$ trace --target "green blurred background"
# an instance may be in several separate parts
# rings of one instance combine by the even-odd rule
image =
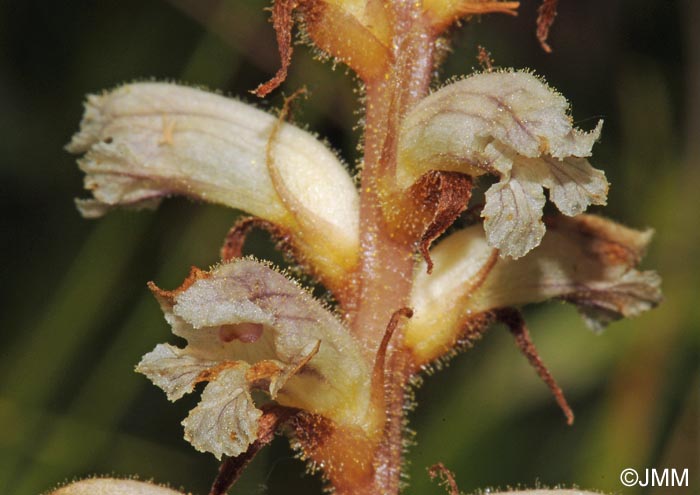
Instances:
[[[66,480],[93,474],[135,475],[205,494],[218,466],[213,456],[196,453],[182,438],[180,422],[197,397],[170,404],[161,392],[131,370],[142,354],[171,337],[160,311],[144,285],[149,279],[172,288],[184,278],[190,265],[205,267],[217,261],[218,247],[238,212],[173,199],[153,213],[114,213],[97,222],[80,219],[71,198],[85,195],[74,159],[61,149],[78,127],[84,94],[138,79],[176,80],[211,87],[254,101],[247,91],[271,75],[279,63],[264,0],[25,0],[0,0],[0,142],[3,281],[0,344],[0,494],[36,495]],[[556,303],[528,309],[527,318],[542,356],[563,387],[577,415],[575,426],[567,427],[552,398],[502,328],[495,327],[482,342],[426,381],[415,395],[419,406],[410,417],[416,440],[410,451],[410,494],[438,494],[444,491],[429,481],[425,468],[440,460],[454,471],[465,492],[493,487],[571,484],[623,494],[700,493],[698,442],[700,263],[700,3],[696,1],[563,0],[551,37],[554,53],[545,55],[533,37],[537,2],[524,1],[519,18],[489,17],[474,20],[454,34],[454,47],[441,76],[469,73],[476,64],[477,43],[489,48],[498,66],[532,67],[573,102],[575,120],[586,129],[602,116],[606,124],[593,161],[613,182],[605,214],[636,227],[653,226],[658,233],[643,266],[656,268],[663,275],[666,300],[660,308],[637,319],[614,324],[600,337],[587,331],[573,308]],[[343,67],[315,61],[310,50],[299,47],[283,90],[288,94],[306,84],[312,96],[300,105],[297,117],[325,137],[353,164],[357,156],[357,85]],[[292,454],[282,437],[256,459],[232,494],[320,493],[321,485]],[[625,467],[690,469],[691,488],[624,489],[617,477]],[[263,235],[250,246],[262,256],[279,259]],[[280,91],[259,106],[274,108],[281,103]]]

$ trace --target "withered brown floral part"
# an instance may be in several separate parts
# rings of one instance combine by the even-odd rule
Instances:
[[[293,15],[294,11],[299,5],[299,0],[275,0],[271,9],[273,26],[276,34],[279,53],[281,61],[281,66],[276,74],[268,81],[260,85],[252,92],[259,97],[264,97],[279,86],[286,78],[288,69],[291,63],[293,50],[292,41],[292,32],[294,24]]]
[[[387,379],[385,366],[387,354],[389,350],[389,345],[393,336],[399,325],[401,318],[411,318],[413,314],[412,308],[403,307],[394,312],[389,322],[375,359],[372,374],[372,395],[374,406],[380,409],[385,409],[387,401],[386,392]]]
[[[431,479],[441,478],[443,484],[447,490],[449,495],[459,495],[460,491],[456,482],[454,475],[442,462],[435,464],[428,469],[428,473]]]
[[[513,308],[503,308],[495,311],[495,316],[497,320],[505,324],[516,339],[517,346],[521,350],[540,377],[549,388],[558,404],[562,410],[567,420],[567,425],[572,425],[574,421],[574,414],[565,398],[561,389],[549,371],[544,364],[532,341],[523,317],[521,313]]]
[[[248,235],[254,229],[261,229],[267,231],[272,237],[277,244],[278,249],[290,255],[293,250],[290,233],[277,225],[257,217],[247,217],[237,221],[235,225],[230,229],[226,236],[220,251],[220,256],[222,261],[230,261],[235,258],[243,257],[243,248]]]
[[[549,35],[549,31],[554,21],[557,14],[557,10],[558,0],[543,0],[538,10],[537,25],[536,36],[543,50],[550,54],[552,50],[550,46],[547,42],[547,39]]]
[[[428,274],[432,272],[432,262],[429,251],[432,243],[451,226],[458,217],[467,207],[471,196],[472,180],[468,175],[456,172],[433,170],[426,173],[418,179],[404,195],[404,203],[395,213],[396,218],[394,222],[401,230],[412,232],[412,236],[417,236],[418,250],[426,262]]]

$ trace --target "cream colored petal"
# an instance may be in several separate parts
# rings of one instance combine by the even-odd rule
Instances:
[[[591,204],[605,204],[608,186],[604,173],[594,168],[583,158],[571,157],[561,160],[548,155],[536,158],[528,158],[519,156],[503,145],[497,146],[492,143],[487,146],[484,152],[491,162],[492,166],[501,176],[501,181],[489,188],[485,195],[485,206],[480,215],[485,219],[484,228],[490,245],[499,249],[501,256],[522,257],[539,244],[545,232],[542,216],[545,199],[542,188],[547,187],[550,191],[550,198],[564,214],[572,216],[582,213]]]
[[[597,216],[583,215],[575,218],[556,217],[547,221],[548,232],[539,246],[526,256],[517,260],[498,258],[487,242],[479,225],[452,234],[431,251],[434,267],[433,277],[423,274],[425,267],[417,267],[411,303],[415,316],[406,323],[406,341],[419,363],[425,364],[453,349],[477,317],[493,309],[536,303],[552,299],[562,299],[577,305],[592,328],[597,329],[618,318],[636,316],[661,302],[660,279],[654,271],[638,271],[634,267],[638,264],[651,237],[651,231],[636,231]]]
[[[569,216],[574,216],[584,212],[590,204],[601,205],[606,204],[608,189],[608,184],[603,172],[592,167],[585,158],[569,157],[560,160],[547,155],[539,160],[532,160],[538,162],[541,167],[546,169],[541,172],[543,185],[550,190],[549,197],[561,212]]]
[[[150,483],[126,479],[102,478],[91,478],[72,483],[58,489],[49,495],[184,495],[184,493]]]
[[[660,287],[661,279],[657,272],[632,270],[621,276],[619,280],[611,281],[593,282],[584,288],[562,297],[576,304],[587,325],[594,331],[601,331],[610,323],[624,317],[633,317],[651,309],[661,301]]]
[[[136,371],[145,375],[156,385],[165,391],[169,400],[174,401],[193,391],[200,375],[208,369],[217,365],[217,361],[199,359],[189,354],[184,350],[168,344],[158,344],[154,350],[144,356],[136,368]]]
[[[198,451],[213,453],[218,460],[223,455],[234,457],[244,452],[257,439],[258,419],[262,416],[262,412],[256,408],[250,395],[245,375],[247,367],[239,366],[221,371],[216,378],[206,386],[200,402],[182,423],[185,428],[185,437]]]
[[[500,249],[500,255],[519,258],[538,245],[545,233],[545,226],[542,220],[542,213],[545,202],[542,186],[530,169],[515,166],[509,176],[489,188],[485,195],[485,205],[481,214],[484,219],[484,227],[489,245]]]
[[[208,272],[197,272],[181,288],[171,292],[155,290],[162,308],[176,335],[185,338],[189,344],[185,352],[201,360],[239,361],[253,364],[272,359],[295,369],[292,374],[287,367],[278,384],[270,382],[270,392],[277,392],[278,403],[325,415],[337,422],[364,426],[370,397],[369,377],[371,373],[358,345],[348,331],[332,313],[294,282],[267,266],[251,259],[239,259],[219,266]],[[229,336],[234,335],[239,325],[260,325],[261,332],[258,339],[222,338],[222,332]]]
[[[338,277],[356,261],[358,246],[358,197],[353,181],[335,155],[311,134],[290,124],[282,124],[271,140],[278,118],[241,102],[197,89],[163,83],[139,83],[124,86],[110,92],[88,98],[80,132],[74,136],[67,148],[70,152],[86,154],[78,161],[85,174],[85,187],[93,192],[94,199],[78,202],[85,216],[96,217],[117,206],[152,207],[162,198],[172,195],[182,195],[239,209],[278,224],[290,231],[296,246],[318,271],[332,278]]]
[[[192,391],[198,382],[209,382],[198,405],[183,423],[185,427],[185,437],[197,450],[210,452],[219,458],[222,454],[239,455],[257,438],[257,421],[262,413],[256,408],[250,395],[252,389],[266,390],[273,400],[290,379],[319,351],[318,343],[288,365],[276,360],[264,360],[251,364],[240,361],[213,361],[196,357],[202,350],[189,347],[182,349],[165,344],[160,344],[143,358],[135,370],[145,375],[166,392],[169,400],[173,401]]]
[[[583,157],[589,156],[593,145],[600,135],[602,121],[590,133],[574,128],[565,99],[532,74],[524,72],[493,72],[477,74],[448,85],[424,99],[406,115],[400,131],[397,177],[398,188],[405,189],[430,170],[456,171],[476,176],[488,173],[500,176],[500,181],[486,192],[486,204],[483,213],[489,243],[500,250],[503,256],[520,257],[539,244],[545,231],[541,219],[544,202],[542,187],[549,188],[552,200],[564,214],[573,215],[581,213],[591,204],[605,204],[608,185],[602,172],[593,168]]]

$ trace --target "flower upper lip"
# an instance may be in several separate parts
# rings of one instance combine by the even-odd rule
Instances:
[[[546,230],[541,218],[545,199],[542,188],[549,188],[552,200],[564,214],[572,216],[582,213],[591,204],[605,204],[608,184],[602,171],[592,168],[586,159],[600,134],[602,121],[589,133],[573,128],[566,100],[529,72],[509,71],[476,74],[446,86],[424,99],[409,112],[401,126],[397,180],[399,187],[405,188],[430,169],[456,171],[476,176],[491,172],[501,177],[486,193],[486,204],[482,214],[489,244],[499,249],[500,256],[521,257],[540,243]]]

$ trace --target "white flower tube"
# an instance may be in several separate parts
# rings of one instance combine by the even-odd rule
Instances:
[[[633,317],[656,306],[661,300],[660,277],[654,271],[640,271],[636,269],[652,236],[652,231],[636,231],[594,215],[582,215],[572,219],[560,216],[547,219],[549,232],[540,245],[524,258],[516,260],[498,258],[497,251],[488,244],[480,224],[452,233],[430,252],[435,268],[431,275],[427,274],[424,266],[417,267],[411,303],[415,316],[406,323],[406,346],[411,348],[417,363],[426,364],[452,350],[468,331],[472,322],[492,310],[559,299],[575,304],[592,330],[599,330],[612,321],[624,317]]]
[[[85,174],[85,187],[93,192],[94,199],[77,201],[80,209],[85,217],[98,217],[114,207],[154,207],[165,196],[182,195],[239,209],[279,225],[289,233],[294,247],[317,274],[331,285],[355,265],[358,254],[358,197],[353,181],[335,154],[311,134],[290,124],[280,123],[276,117],[241,102],[197,89],[164,83],[140,83],[123,86],[106,94],[89,96],[80,131],[66,148],[72,153],[86,153],[78,162]]]

